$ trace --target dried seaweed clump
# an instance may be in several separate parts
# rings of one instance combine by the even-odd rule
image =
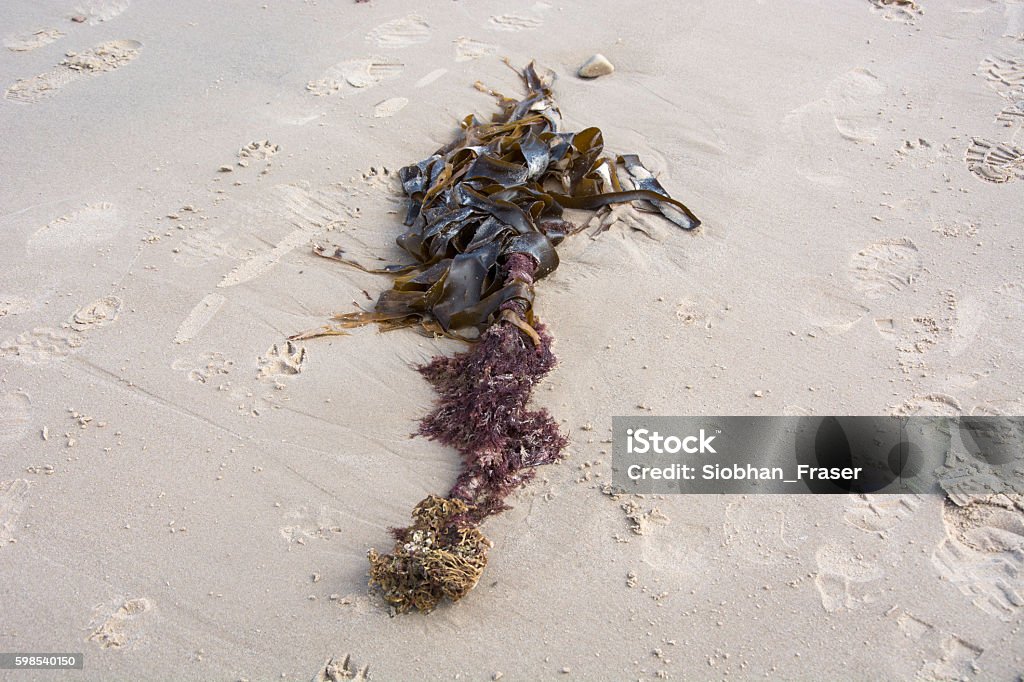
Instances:
[[[506,497],[533,477],[537,466],[559,460],[568,441],[546,410],[527,409],[532,389],[555,365],[551,336],[533,314],[534,284],[559,266],[555,246],[578,229],[563,218],[563,208],[594,210],[617,202],[633,202],[638,209],[659,213],[687,231],[701,224],[687,207],[671,197],[635,155],[605,157],[601,130],[592,127],[576,133],[558,131],[560,114],[551,96],[552,74],[539,75],[531,62],[520,74],[528,94],[519,101],[477,86],[497,97],[501,110],[489,123],[467,116],[457,139],[420,162],[403,168],[398,175],[410,200],[405,232],[396,240],[413,262],[373,269],[347,259],[342,249],[315,248],[315,253],[368,271],[394,275],[394,286],[380,295],[373,309],[339,314],[333,324],[292,337],[303,338],[346,333],[346,329],[376,322],[384,330],[413,326],[428,334],[439,334],[474,342],[470,350],[452,357],[438,356],[419,370],[440,395],[434,409],[422,419],[418,433],[459,450],[465,467],[445,499],[431,495],[416,506],[411,527],[393,530],[397,542],[389,555],[370,550],[371,586],[379,586],[386,600],[399,610],[431,610],[445,597],[457,601],[477,584],[491,543],[477,529],[484,519],[507,508]]]
[[[444,597],[457,601],[476,585],[486,565],[486,551],[492,545],[478,529],[467,524],[463,518],[470,507],[458,499],[446,499],[431,495],[417,505],[413,512],[413,525],[395,530],[396,544],[392,554],[381,555],[371,548],[369,554],[371,583],[380,587],[386,600],[402,612],[414,607],[422,611],[432,610]]]

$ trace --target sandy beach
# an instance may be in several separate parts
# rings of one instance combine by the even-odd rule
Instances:
[[[262,3],[131,0],[7,1],[0,10],[0,232],[0,652],[80,652],[85,666],[79,671],[0,671],[2,680],[649,680],[662,679],[1017,680],[1024,667],[1024,503],[949,502],[941,496],[622,495],[611,486],[613,415],[1022,415],[1024,376],[1024,5],[1018,0],[839,1],[531,2],[280,1]],[[503,59],[520,68],[532,59],[558,76],[552,88],[568,131],[599,126],[609,153],[638,153],[664,186],[704,220],[693,233],[625,204],[559,245],[560,267],[536,285],[535,311],[554,336],[559,364],[533,394],[571,439],[563,462],[543,468],[484,529],[494,544],[482,581],[466,598],[428,613],[395,614],[367,585],[367,549],[390,549],[389,527],[407,523],[412,505],[451,486],[461,466],[454,450],[412,434],[435,397],[414,366],[465,345],[404,330],[289,342],[288,337],[374,300],[390,281],[313,255],[312,245],[341,246],[356,258],[397,261],[405,205],[396,171],[450,142],[464,116],[490,117],[496,105],[474,82],[519,97],[522,84]],[[615,73],[586,81],[576,71],[595,52],[614,63]]]

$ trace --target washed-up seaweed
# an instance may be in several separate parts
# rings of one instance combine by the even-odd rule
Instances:
[[[478,529],[486,518],[507,508],[506,497],[533,477],[537,466],[558,461],[568,441],[545,409],[529,410],[531,390],[555,365],[551,336],[533,313],[534,283],[558,267],[557,244],[580,229],[563,218],[563,209],[594,209],[629,201],[640,210],[658,213],[687,231],[701,223],[685,205],[672,198],[636,155],[606,156],[601,131],[593,127],[577,132],[559,132],[560,113],[552,98],[553,73],[539,74],[533,62],[519,73],[528,93],[518,101],[477,84],[477,88],[496,96],[500,110],[488,123],[469,115],[462,122],[459,137],[427,158],[398,172],[409,206],[397,244],[412,258],[409,263],[371,269],[347,257],[343,249],[314,248],[316,254],[372,272],[393,275],[393,287],[380,294],[373,309],[337,314],[331,324],[293,338],[346,334],[348,329],[375,322],[383,330],[414,326],[424,333],[471,341],[471,350],[449,357],[440,355],[418,369],[440,395],[433,409],[421,421],[418,434],[459,450],[464,469],[445,498],[430,496],[415,507],[412,526],[393,530],[396,542],[390,555],[370,550],[370,581],[397,610],[432,610],[444,597],[457,601],[477,584],[491,544]]]

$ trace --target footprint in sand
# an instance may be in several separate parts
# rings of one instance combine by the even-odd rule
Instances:
[[[285,520],[292,522],[280,528],[281,536],[290,544],[305,544],[307,539],[320,539],[329,540],[343,532],[343,528],[351,521],[344,512],[333,509],[325,505],[320,505],[316,512],[305,506],[301,506],[285,513]]]
[[[318,79],[307,84],[306,90],[317,96],[326,96],[347,91],[355,91],[370,88],[380,83],[398,78],[406,66],[394,57],[373,56],[364,58],[345,60],[331,67]]]
[[[369,265],[380,265],[401,258],[393,240],[377,227],[385,221],[393,220],[395,215],[404,214],[406,199],[396,172],[385,167],[373,167],[350,179],[343,189],[347,196],[339,199],[347,205],[343,218],[345,231],[342,249],[348,259]],[[313,248],[318,252],[334,252],[335,248],[322,243]]]
[[[268,211],[270,221],[288,225],[294,228],[277,241],[273,247],[250,255],[223,277],[217,286],[222,288],[234,286],[255,279],[275,266],[286,255],[300,246],[308,245],[312,239],[338,226],[355,213],[351,206],[352,191],[348,186],[338,183],[320,187],[313,187],[303,181],[275,186],[268,195],[271,205]]]
[[[351,190],[354,194],[368,198],[372,201],[378,201],[383,200],[391,204],[390,209],[397,205],[404,205],[405,195],[397,172],[384,167],[380,168],[372,167],[367,171],[362,172],[357,179],[357,183],[352,186]]]
[[[83,347],[88,337],[87,332],[110,324],[116,320],[122,305],[122,300],[115,296],[107,296],[88,303],[74,312],[62,329],[36,328],[18,335],[0,343],[0,358],[11,358],[30,364],[40,364],[63,359]]]
[[[895,619],[897,626],[906,638],[916,643],[923,658],[927,661],[918,672],[916,679],[929,680],[964,680],[974,678],[978,671],[976,662],[984,650],[955,635],[944,631],[923,619],[905,610],[894,607],[885,615]]]
[[[642,562],[655,569],[671,572],[676,575],[689,570],[696,572],[707,562],[708,544],[711,538],[711,529],[705,525],[684,521],[680,521],[675,524],[672,532],[677,534],[662,533],[646,534],[640,541],[640,550],[639,557]]]
[[[994,288],[993,293],[997,296],[1006,299],[1016,311],[1020,305],[1024,305],[1024,284],[1015,282],[1006,282]]]
[[[837,138],[858,144],[869,144],[875,142],[882,127],[883,119],[879,112],[887,86],[866,68],[855,68],[834,79],[827,85],[824,96],[789,112],[783,119],[782,130],[791,141],[786,146],[787,154],[793,156],[798,170],[807,179],[825,184],[837,185],[845,182],[840,175],[842,158],[836,155],[835,147]]]
[[[866,247],[852,256],[849,264],[849,273],[855,287],[868,298],[876,299],[905,289],[913,283],[923,268],[919,252],[914,242],[907,238],[892,238],[878,241]]]
[[[29,103],[33,103],[52,95],[72,81],[78,79],[82,74],[60,65],[57,69],[28,79],[20,79],[6,89],[4,97],[8,100]]]
[[[1005,622],[1013,621],[1024,606],[1024,501],[1017,495],[990,495],[962,501],[962,505],[950,498],[945,501],[943,515],[947,536],[933,552],[932,560],[941,577],[954,585],[979,608]]]
[[[974,137],[966,152],[965,161],[968,169],[978,178],[987,182],[1001,184],[1024,178],[1024,150],[1009,144]]]
[[[1024,402],[1017,400],[1012,399],[1008,400],[999,400],[985,401],[974,406],[970,411],[971,416],[985,416],[994,417],[1019,415],[1024,414]]]
[[[6,90],[5,97],[9,100],[32,103],[53,95],[68,84],[79,79],[112,71],[134,60],[138,56],[142,43],[130,40],[115,40],[102,43],[88,50],[79,53],[69,52],[64,60],[52,71],[27,79],[20,79]]]
[[[937,163],[945,164],[956,155],[948,143],[938,145],[919,137],[917,139],[905,139],[894,152],[891,160],[887,165],[891,168],[895,168],[904,163],[916,169],[924,169],[929,168]]]
[[[10,36],[4,40],[4,46],[12,51],[19,52],[30,51],[52,43],[67,35],[58,29],[47,28],[43,28],[31,32]]]
[[[991,56],[983,58],[977,71],[986,78],[989,86],[1007,100],[1007,104],[995,116],[995,122],[1010,128],[1017,126],[1024,126],[1024,58],[1001,56]],[[988,145],[997,146],[997,143],[984,140]],[[983,150],[980,156],[985,156]],[[1006,180],[991,180],[1000,182]],[[1000,176],[1000,172],[995,175]]]
[[[383,118],[390,117],[397,113],[407,106],[409,102],[408,98],[402,97],[394,97],[380,102],[374,107],[373,114],[374,118]]]
[[[855,499],[845,510],[843,519],[846,524],[861,531],[880,534],[891,530],[905,520],[911,517],[921,507],[921,496],[913,494],[887,495],[875,495],[859,494]]]
[[[333,657],[326,661],[324,665],[312,679],[312,682],[366,682],[370,679],[369,674],[369,665],[358,668],[354,668],[351,662],[351,655],[347,654],[342,657]]]
[[[947,292],[948,299],[953,305],[947,306],[943,316],[949,323],[944,322],[942,326],[947,326],[949,333],[949,343],[947,351],[950,357],[957,357],[973,349],[983,337],[992,317],[991,309],[993,304],[988,296],[970,294],[960,298],[954,297],[952,293]]]
[[[280,390],[287,386],[280,381],[281,377],[299,373],[304,356],[301,350],[289,356],[286,345],[284,350],[272,348],[265,356],[259,359],[259,369],[257,377],[244,373],[240,376],[235,370],[237,363],[223,352],[217,351],[198,352],[177,358],[171,364],[171,369],[182,372],[189,381],[209,388],[201,390],[216,391],[216,395],[235,406],[239,413],[257,416],[265,409],[279,408],[282,402]],[[256,379],[265,379],[273,390],[257,392]]]
[[[146,620],[144,615],[153,609],[153,605],[147,598],[134,598],[125,601],[108,616],[103,621],[88,637],[88,641],[95,642],[101,649],[120,648],[130,644],[142,635],[139,631]],[[107,611],[108,607],[96,607],[100,614]]]
[[[620,507],[624,513],[629,524],[630,529],[635,535],[644,536],[652,535],[658,527],[667,526],[671,521],[658,507],[654,506],[645,510],[638,501],[639,497],[631,497],[620,503]]]
[[[114,238],[120,231],[122,227],[117,206],[107,202],[96,202],[85,205],[81,208],[52,221],[29,236],[26,247],[30,253],[47,252],[58,249],[65,249],[100,243]]]
[[[714,328],[723,318],[723,312],[728,306],[721,301],[702,294],[692,294],[687,298],[680,300],[675,309],[675,318],[684,329],[697,330],[708,330]]]
[[[938,343],[940,339],[949,336],[949,328],[939,326],[931,316],[916,316],[906,320],[887,318],[875,319],[876,328],[882,336],[894,341],[900,368],[905,373],[926,370],[925,357]]]
[[[298,374],[302,371],[302,366],[306,358],[306,348],[297,345],[291,341],[288,341],[280,347],[275,343],[263,356],[258,359],[259,368],[256,376],[261,379],[275,379],[282,376],[290,376]]]
[[[115,296],[108,296],[96,300],[78,309],[71,317],[69,321],[69,326],[76,331],[82,332],[108,325],[116,320],[123,304],[121,299]]]
[[[210,351],[193,358],[179,358],[171,364],[172,369],[184,372],[189,380],[196,383],[216,385],[218,389],[222,389],[230,385],[222,379],[231,373],[235,363],[223,353],[218,351]]]
[[[786,512],[782,509],[768,510],[767,506],[759,502],[760,498],[751,501],[727,503],[724,516],[722,545],[742,562],[763,565],[774,565],[786,562],[791,551],[797,546],[788,538]]]
[[[872,10],[879,13],[887,20],[901,21],[907,23],[911,22],[916,16],[920,14],[920,5],[914,0],[871,0]]]
[[[32,309],[33,305],[29,300],[18,296],[0,296],[0,317],[19,315]]]
[[[369,238],[375,248],[395,248],[393,240],[377,228],[380,220],[391,219],[391,214],[402,210],[403,199],[396,173],[385,169],[373,169],[346,182],[317,186],[301,181],[278,185],[249,201],[228,203],[219,218],[218,226],[188,236],[182,242],[174,259],[187,266],[201,265],[214,259],[231,258],[237,261],[218,283],[219,288],[232,287],[256,279],[274,267],[286,256],[296,249],[306,249],[315,241],[356,221],[362,220],[366,230],[352,232],[346,239],[346,252]],[[225,238],[232,234],[230,244]]]
[[[850,329],[868,314],[868,308],[850,299],[847,292],[825,280],[813,279],[801,280],[801,290],[809,293],[800,301],[799,306],[812,326],[826,335],[835,335],[844,333]]]
[[[894,408],[891,413],[894,416],[958,416],[962,414],[962,406],[956,398],[942,393],[932,393],[913,397]]]
[[[29,252],[36,252],[102,242],[114,238],[120,230],[117,207],[107,202],[96,202],[85,205],[81,208],[52,221],[32,234],[28,240],[27,245]]]
[[[15,533],[18,519],[25,508],[30,487],[33,483],[24,479],[15,479],[13,480],[0,481],[0,551],[4,545],[16,542]]]
[[[204,297],[200,302],[196,304],[179,326],[173,339],[176,344],[185,344],[192,340],[216,315],[227,300],[223,295],[212,293]]]
[[[376,27],[365,36],[368,41],[379,47],[387,49],[398,49],[427,42],[431,37],[431,30],[429,24],[421,17],[417,15],[411,15],[388,22]]]
[[[461,62],[470,61],[494,54],[499,50],[497,45],[465,37],[460,37],[454,41],[455,47],[455,62]]]
[[[512,32],[516,32],[540,28],[544,23],[542,19],[534,15],[524,14],[513,14],[503,14],[490,17],[487,23],[487,27],[493,30]]]
[[[979,71],[988,81],[990,86],[1003,96],[1007,96],[1014,92],[1019,95],[1024,91],[1024,59],[1000,56],[991,56],[985,58],[979,66]]]
[[[875,142],[880,127],[880,117],[877,110],[877,104],[885,90],[884,84],[872,73],[866,69],[854,69],[830,85],[829,91],[834,105],[833,122],[836,129],[842,138],[856,143]]]
[[[863,603],[872,603],[877,599],[871,584],[883,577],[883,571],[876,564],[866,560],[854,552],[830,543],[819,549],[816,555],[818,570],[814,580],[824,608],[830,614],[845,609],[853,609]]]
[[[130,5],[130,0],[92,0],[76,6],[69,15],[79,22],[81,18],[85,20],[80,23],[86,23],[90,25],[94,25],[111,20],[126,11]]]
[[[941,653],[938,659],[925,665],[918,673],[918,678],[928,680],[965,680],[975,678],[979,671],[977,660],[983,652],[982,648],[972,644],[955,635],[948,635],[943,642]]]
[[[910,317],[878,318],[874,320],[875,327],[881,336],[894,343],[901,369],[906,373],[925,369],[926,356],[937,348],[943,348],[951,357],[960,354],[964,348],[974,342],[984,318],[973,299],[968,299],[963,306],[952,291],[942,292],[942,302]]]
[[[895,617],[898,627],[904,634],[908,638],[915,641],[919,641],[927,638],[935,631],[935,627],[922,619],[915,616],[906,611],[895,610]]]
[[[972,221],[949,217],[931,217],[932,224],[931,231],[942,237],[947,238],[976,237],[978,233],[978,224]]]
[[[1002,124],[1006,127],[1024,126],[1024,91],[1020,95],[1010,98],[1010,102],[1001,110],[996,114],[995,121]]]
[[[227,235],[233,234],[232,230],[222,224],[202,230],[190,233],[180,242],[172,257],[175,264],[190,268],[203,266],[211,262],[222,258],[239,260],[244,258],[246,254],[232,246],[226,238]]]
[[[29,395],[21,391],[15,391],[0,394],[0,443],[16,441],[28,434],[30,428],[31,413],[31,401]]]
[[[280,145],[272,143],[268,140],[252,141],[240,149],[237,156],[237,165],[240,167],[248,167],[252,161],[258,162],[263,161],[270,165],[272,157],[280,152]]]
[[[424,87],[433,83],[446,74],[448,70],[444,68],[439,68],[430,72],[418,80],[413,86],[418,89]]]
[[[60,360],[79,350],[84,343],[85,339],[81,334],[49,328],[35,328],[0,343],[0,358],[9,358],[29,364],[43,364]]]
[[[827,90],[827,98],[831,105],[832,121],[835,129],[843,139],[857,143],[874,142],[881,127],[878,106],[886,89],[885,85],[872,73],[866,69],[855,68],[830,83]]]

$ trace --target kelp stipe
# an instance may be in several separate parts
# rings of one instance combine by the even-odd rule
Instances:
[[[539,74],[532,62],[519,74],[528,92],[520,101],[476,85],[496,97],[501,110],[488,124],[468,115],[458,138],[419,163],[403,168],[398,174],[410,203],[398,244],[413,261],[372,270],[348,259],[342,249],[314,248],[316,254],[373,272],[394,275],[394,285],[379,296],[373,310],[338,314],[331,325],[296,335],[294,339],[348,333],[344,330],[374,322],[384,330],[415,326],[425,334],[438,334],[473,342],[470,350],[451,357],[439,356],[418,369],[440,395],[433,409],[422,420],[417,433],[459,450],[464,468],[446,498],[430,496],[414,507],[412,526],[393,530],[397,542],[389,555],[370,550],[370,582],[396,610],[432,610],[445,597],[457,602],[476,585],[485,566],[490,543],[477,528],[486,518],[507,508],[506,497],[533,477],[537,466],[561,460],[567,440],[546,410],[527,409],[532,389],[556,365],[549,332],[533,315],[534,283],[559,267],[556,245],[579,229],[563,219],[563,208],[592,210],[628,200],[644,211],[659,213],[683,229],[692,230],[701,223],[685,205],[672,198],[636,155],[605,157],[601,130],[591,127],[577,133],[558,132],[560,114],[551,96],[552,73]]]

